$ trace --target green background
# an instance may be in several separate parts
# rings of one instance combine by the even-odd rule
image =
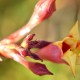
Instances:
[[[71,29],[77,19],[80,22],[79,13],[80,15],[80,5],[79,7],[80,0],[56,0],[56,8],[57,8],[55,13],[48,19],[40,24],[29,33],[35,33],[36,35],[35,39],[41,39],[45,40],[52,41],[60,40],[67,35],[70,29]],[[0,80],[80,80],[80,66],[76,66],[76,72],[77,74],[75,78],[74,77],[68,66],[61,64],[57,64],[45,61],[42,63],[46,64],[46,65],[50,71],[51,71],[55,74],[52,76],[47,76],[49,75],[43,76],[41,77],[34,74],[29,70],[24,67],[18,63],[12,60],[8,59],[4,59],[4,61],[2,62],[0,62]],[[0,0],[0,40],[11,33],[15,31],[24,25],[29,21],[29,17],[30,18],[33,11],[35,4],[40,0]],[[80,25],[80,23],[78,24]]]

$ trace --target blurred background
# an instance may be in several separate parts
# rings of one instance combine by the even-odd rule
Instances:
[[[79,7],[80,0],[56,0],[56,12],[48,19],[43,22],[33,29],[30,33],[35,33],[36,35],[35,39],[45,40],[50,41],[55,41],[60,40],[67,35],[70,30],[75,23],[76,19],[77,20],[79,21],[79,25],[80,27],[80,5]],[[52,76],[47,76],[49,75],[43,76],[41,77],[34,74],[29,70],[24,67],[18,63],[12,60],[8,59],[7,59],[2,62],[0,62],[0,80],[31,80],[80,80],[80,66],[76,66],[76,72],[77,74],[75,78],[74,77],[68,66],[61,64],[56,64],[49,62],[45,61],[42,63],[46,64],[46,65],[50,71],[51,71],[55,74]],[[29,21],[29,17],[30,18],[33,11],[35,4],[40,0],[0,0],[0,40],[6,36],[10,34],[23,26]]]

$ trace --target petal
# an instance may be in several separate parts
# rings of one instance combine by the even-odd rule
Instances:
[[[64,54],[67,50],[72,49],[72,50],[76,48],[79,37],[78,26],[78,22],[76,22],[75,27],[74,25],[71,31],[70,30],[69,36],[65,37],[62,41],[62,43],[61,41],[62,45],[61,44],[63,52]]]
[[[78,65],[80,65],[80,42],[78,42],[76,49],[73,51],[77,54],[77,58],[76,63]]]
[[[75,39],[77,38],[67,37],[65,39],[64,37],[63,43],[64,43],[69,46],[69,49],[73,49],[72,50],[76,48],[78,40]]]
[[[70,36],[78,40],[79,39],[79,35],[78,26],[78,20],[75,25],[73,27],[69,34],[69,36]]]
[[[79,65],[80,65],[80,56],[77,56],[76,64]]]
[[[66,61],[69,65],[75,77],[76,74],[75,71],[76,60],[76,56],[77,58],[76,53],[75,55],[72,51],[68,50],[63,56],[62,59]]]
[[[49,44],[49,45],[37,51],[36,54],[42,59],[46,60],[57,63],[64,63],[64,60],[61,59],[62,55],[63,57],[63,52],[62,51],[58,46],[51,44]]]

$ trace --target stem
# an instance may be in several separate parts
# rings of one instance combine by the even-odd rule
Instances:
[[[27,23],[29,24],[27,24],[20,29],[10,35],[2,40],[1,39],[1,43],[8,44],[17,42],[21,39],[28,33],[37,25],[46,19],[49,18],[56,9],[55,8],[55,0],[39,0],[39,1],[36,5],[34,9],[34,11],[31,18],[30,17],[30,21]]]
[[[30,63],[22,57],[16,52],[7,48],[4,44],[0,44],[0,54],[5,57],[8,58],[10,58],[23,65],[27,68],[29,68],[28,64]]]
[[[0,41],[2,42],[0,43],[5,43],[3,44],[7,43],[5,44],[15,43],[19,41],[21,39],[33,29],[38,23],[36,25],[34,24],[29,23],[27,24],[15,32],[11,34],[7,37]]]

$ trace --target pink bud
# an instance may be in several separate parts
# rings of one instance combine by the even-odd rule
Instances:
[[[37,15],[38,15],[40,20],[42,20],[46,19],[51,16],[54,11],[56,10],[55,5],[55,0],[41,0],[36,4],[35,9],[35,13],[37,13]]]
[[[58,46],[51,44],[49,44],[49,45],[39,50],[36,54],[42,59],[44,59],[52,62],[59,63],[64,63],[64,60],[61,59],[62,55],[63,57],[63,52],[62,51]]]
[[[55,10],[56,10],[55,1],[56,0],[39,0],[39,1],[36,5],[34,9],[34,14],[33,12],[32,16],[30,20],[30,23],[35,24],[37,24],[50,17]]]

